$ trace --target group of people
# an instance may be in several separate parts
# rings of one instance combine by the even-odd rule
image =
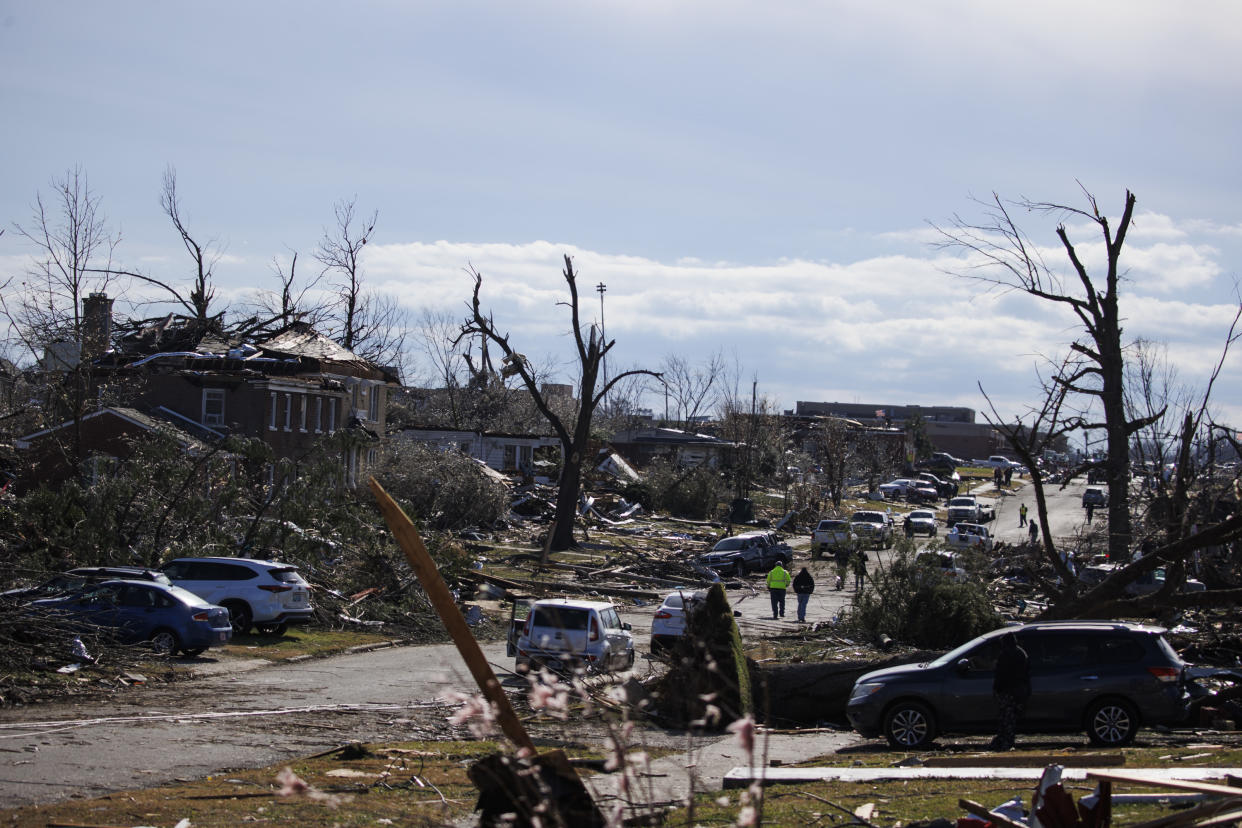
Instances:
[[[805,622],[807,606],[815,587],[814,579],[807,567],[802,567],[796,576],[791,576],[781,563],[777,562],[768,573],[766,583],[769,593],[773,619],[778,620],[785,616],[785,599],[788,589],[792,586],[797,602],[797,622]],[[848,550],[840,550],[835,557],[837,567],[836,582],[836,589],[843,589],[844,580],[847,569],[852,566],[855,574],[855,590],[861,590],[866,580],[868,557],[866,551],[860,549],[852,552]]]

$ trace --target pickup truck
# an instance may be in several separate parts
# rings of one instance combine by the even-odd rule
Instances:
[[[944,541],[947,547],[954,549],[977,549],[982,551],[989,552],[993,549],[994,541],[987,527],[977,524],[961,522],[955,525],[945,537]]]
[[[949,502],[950,513],[954,507],[961,506],[974,506],[977,511],[977,518],[973,522],[977,522],[982,523],[991,521],[995,519],[995,508],[992,502],[981,500],[972,494],[969,495],[960,495],[952,498]]]
[[[1020,464],[1006,457],[999,455],[993,455],[985,460],[974,459],[969,462],[972,466],[984,468],[999,468],[1003,469],[1012,467],[1016,469]]]
[[[856,535],[861,543],[869,543],[874,545],[876,549],[890,548],[895,544],[894,524],[891,516],[884,512],[873,510],[862,510],[854,513],[850,519],[850,528]]]
[[[960,478],[955,471],[949,476],[941,477],[929,472],[921,472],[917,475],[920,479],[930,484],[936,489],[939,496],[944,497],[952,497],[958,495]]]
[[[840,519],[825,519],[820,521],[811,534],[811,545],[810,550],[812,559],[819,559],[826,553],[830,554],[843,547],[852,547],[857,541],[857,535],[852,531],[848,521]]]
[[[718,572],[742,575],[748,572],[766,572],[778,561],[787,566],[791,562],[793,555],[791,547],[769,532],[754,531],[725,538],[716,543],[711,551],[700,556],[698,560],[702,564]]]

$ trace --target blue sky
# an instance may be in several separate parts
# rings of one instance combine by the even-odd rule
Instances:
[[[224,251],[216,272],[222,298],[238,301],[273,284],[269,263],[297,249],[304,267],[341,198],[380,215],[365,264],[369,280],[417,315],[427,308],[464,312],[471,264],[484,274],[484,301],[523,351],[548,364],[571,366],[559,257],[573,255],[584,285],[606,282],[606,329],[618,341],[610,365],[655,367],[671,352],[697,363],[721,348],[783,408],[805,399],[984,406],[980,382],[1007,416],[1021,412],[1037,393],[1036,355],[1059,353],[1076,331],[1072,318],[1018,295],[990,293],[944,274],[968,263],[930,245],[929,226],[983,215],[973,198],[1021,197],[1085,207],[1080,184],[1115,216],[1128,188],[1138,195],[1138,216],[1126,256],[1126,335],[1164,342],[1181,384],[1202,387],[1236,308],[1242,216],[1237,148],[1242,145],[1242,6],[1228,2],[991,3],[799,2],[219,2],[195,4],[0,1],[0,101],[4,114],[0,222],[27,222],[35,194],[80,163],[113,226],[124,234],[116,263],[176,282],[189,273],[180,242],[159,207],[160,176],[173,164],[188,226]],[[1241,350],[1231,355],[1215,396],[1219,417],[1242,424]],[[11,229],[0,240],[0,276],[20,274],[30,250]],[[1059,267],[1054,221],[1023,213],[1022,224]],[[1071,222],[1077,241],[1094,239]]]

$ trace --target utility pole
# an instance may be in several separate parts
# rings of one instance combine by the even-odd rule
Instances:
[[[596,289],[600,296],[600,310],[601,316],[600,321],[601,343],[601,349],[604,345],[606,338],[604,319],[604,295],[607,289],[605,283],[601,282],[597,284]],[[606,354],[602,357],[603,382],[605,387],[607,384],[607,377]]]

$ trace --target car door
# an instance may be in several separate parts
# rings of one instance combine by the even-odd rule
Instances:
[[[184,634],[186,612],[178,613],[176,603],[159,590],[139,584],[126,584],[119,590],[117,604],[117,624],[121,634],[127,642],[147,641],[157,629],[165,628],[173,631],[180,636]]]
[[[1023,718],[1027,730],[1060,731],[1077,729],[1087,705],[1104,685],[1102,669],[1094,660],[1088,636],[1071,630],[1059,631],[1042,631],[1019,637],[1019,643],[1029,654],[1031,674],[1031,695],[1025,707]]]
[[[514,658],[517,654],[517,645],[524,626],[530,614],[533,601],[531,597],[515,596],[511,610],[507,639],[507,655]]]
[[[622,669],[628,666],[628,655],[631,647],[632,635],[622,622],[616,609],[610,607],[601,611],[600,615],[612,660],[610,664],[606,665],[606,669]]]
[[[955,663],[947,666],[943,690],[943,703],[937,711],[944,731],[985,732],[994,730],[998,716],[998,708],[993,695],[994,672],[999,649],[998,639],[990,638],[979,643]]]

